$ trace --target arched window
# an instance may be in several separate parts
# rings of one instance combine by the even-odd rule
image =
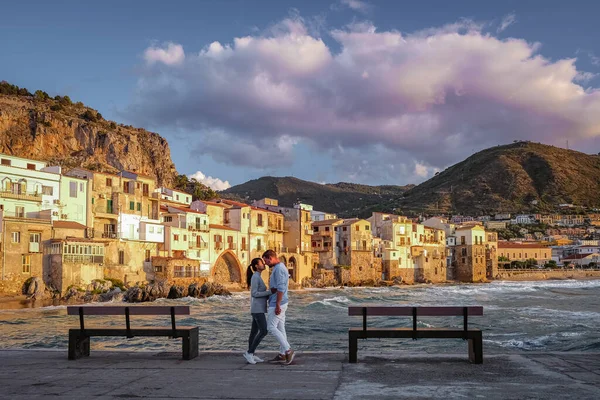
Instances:
[[[12,191],[12,182],[10,178],[7,177],[2,180],[2,190],[5,191],[9,192]]]

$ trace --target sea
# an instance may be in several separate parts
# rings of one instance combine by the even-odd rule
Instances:
[[[348,344],[348,328],[361,326],[363,318],[348,316],[347,307],[356,304],[413,305],[431,306],[442,305],[462,306],[479,305],[484,307],[484,316],[469,318],[469,326],[483,330],[484,353],[555,352],[587,352],[600,351],[600,280],[558,280],[527,282],[498,281],[483,284],[414,285],[397,287],[309,289],[291,291],[286,324],[288,339],[294,349],[308,351],[346,351]],[[243,352],[246,348],[251,324],[249,292],[239,292],[227,297],[217,296],[204,299],[186,298],[175,300],[162,299],[150,304],[165,305],[190,305],[191,316],[177,318],[180,325],[196,325],[200,327],[200,350],[231,350]],[[66,315],[66,305],[35,307],[28,306],[0,309],[0,349],[67,349],[69,327],[78,327],[78,317]],[[466,342],[459,339],[439,340],[370,339],[359,341],[359,350],[400,350],[433,354],[466,352]],[[92,349],[123,350],[180,351],[180,341],[161,338],[143,338],[92,338]],[[462,317],[432,318],[423,317],[419,321],[419,327],[462,327]],[[412,323],[410,318],[370,317],[369,326],[398,327],[409,327]],[[170,317],[136,317],[132,318],[132,326],[170,326]],[[99,316],[86,318],[86,326],[101,325],[125,326],[123,318]],[[278,347],[274,338],[268,335],[258,349],[274,351]]]

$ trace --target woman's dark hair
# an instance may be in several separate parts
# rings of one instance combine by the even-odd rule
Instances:
[[[256,258],[252,259],[251,263],[247,268],[246,275],[248,288],[252,287],[251,286],[251,279],[254,272],[256,272],[257,268],[256,267],[259,262],[263,262],[261,258]]]

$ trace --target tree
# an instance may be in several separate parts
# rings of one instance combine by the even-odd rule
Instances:
[[[97,120],[96,113],[88,109],[82,115],[81,113],[81,118],[92,122],[96,122]]]
[[[44,101],[50,98],[48,94],[45,92],[40,90],[36,90],[34,94],[34,96],[35,100],[42,101]]]

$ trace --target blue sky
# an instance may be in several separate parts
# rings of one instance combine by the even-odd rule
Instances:
[[[422,1],[416,2],[347,0],[325,1],[108,1],[93,3],[70,1],[13,2],[1,4],[0,41],[0,78],[31,90],[42,89],[52,95],[65,94],[100,111],[105,118],[154,130],[169,140],[173,160],[181,173],[192,174],[218,188],[266,175],[290,175],[317,182],[350,181],[371,184],[397,184],[418,183],[444,168],[485,147],[525,139],[563,146],[568,139],[571,147],[589,152],[600,152],[599,92],[600,50],[598,43],[600,4],[592,2],[532,1]]]

